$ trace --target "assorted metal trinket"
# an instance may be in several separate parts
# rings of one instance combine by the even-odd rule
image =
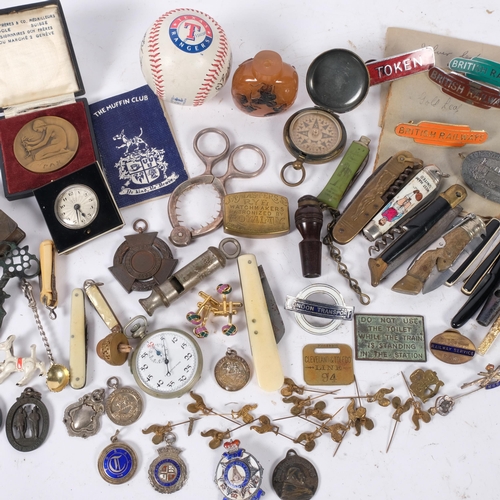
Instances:
[[[38,314],[37,307],[33,293],[33,286],[22,277],[21,284],[21,288],[28,301],[28,305],[32,310],[36,324],[50,362],[50,366],[46,372],[46,384],[50,391],[55,392],[60,392],[69,384],[70,376],[68,368],[64,365],[55,363],[49,343]]]
[[[63,423],[64,423],[70,436],[86,438],[94,435],[100,430],[100,418],[104,413],[105,409],[104,400],[105,389],[98,389],[91,392],[78,399],[78,402],[72,404],[67,407],[64,413]]]
[[[173,493],[181,489],[184,485],[187,479],[187,469],[185,463],[180,456],[181,450],[173,446],[176,440],[175,435],[169,431],[163,437],[167,445],[157,450],[159,456],[150,464],[148,475],[150,483],[154,489],[160,493]]]
[[[261,488],[263,472],[263,468],[253,455],[249,454],[245,449],[240,448],[240,440],[232,440],[224,443],[224,447],[227,451],[223,453],[222,457],[217,466],[215,476],[215,482],[225,498],[230,498],[234,500],[259,500],[265,493]]]
[[[318,476],[316,470],[310,461],[301,457],[292,449],[290,449],[283,460],[277,464],[273,472],[272,479],[272,486],[278,496],[281,500],[310,500],[314,495],[318,487]]]
[[[429,205],[420,211],[405,224],[403,233],[383,250],[377,258],[370,258],[368,262],[371,278],[371,284],[375,287],[392,272],[400,266],[406,259],[428,247],[431,243],[438,239],[463,209],[459,204],[467,198],[467,192],[463,186],[456,184],[439,194]]]
[[[354,382],[354,376],[352,350],[350,346],[346,344],[308,344],[303,349],[303,366],[304,380],[307,384],[314,385],[348,385]]]
[[[203,174],[190,178],[176,187],[170,196],[168,204],[168,214],[172,229],[170,239],[175,246],[187,246],[195,238],[209,233],[220,227],[223,222],[223,215],[222,202],[227,194],[225,183],[231,178],[251,178],[260,174],[266,166],[266,157],[262,150],[256,146],[248,144],[237,146],[229,155],[230,143],[229,138],[222,130],[214,128],[206,128],[197,133],[193,141],[194,150],[205,166]],[[183,225],[179,217],[181,211],[180,206],[181,198],[192,189],[201,186],[207,186],[214,190],[216,195],[219,199],[219,212],[212,216],[209,223],[192,224],[199,228],[189,228]],[[225,141],[225,146],[222,152],[216,155],[206,155],[199,148],[200,139],[206,134],[218,134]],[[235,164],[235,156],[243,150],[252,150],[260,157],[261,164],[255,171],[242,171]],[[214,176],[213,171],[216,164],[225,158],[229,154],[227,171],[222,176]],[[205,221],[207,214],[203,214],[202,220]]]
[[[500,164],[500,153],[494,151],[483,150],[472,152],[465,157],[462,164],[462,176],[464,181],[471,190],[488,200],[498,203],[500,202],[500,180],[498,172]]]
[[[14,355],[14,349],[13,344],[16,338],[14,335],[10,335],[5,341],[0,343],[0,352],[5,352],[5,359],[0,362],[0,384],[6,380],[12,373],[19,372],[23,372],[23,377],[16,382],[17,386],[25,386],[34,376],[38,370],[41,377],[46,374],[45,363],[37,359],[36,354],[36,344],[31,344],[31,353],[29,357],[20,358]]]
[[[214,272],[219,269],[225,267],[227,259],[234,259],[239,256],[241,249],[239,242],[233,238],[225,238],[220,243],[218,248],[211,246],[202,254],[189,263],[170,277],[161,285],[155,286],[150,294],[151,295],[138,301],[150,317],[159,306],[169,307],[172,303]]]
[[[406,275],[392,287],[393,291],[412,295],[416,295],[421,291],[425,294],[439,287],[447,279],[447,274],[442,274],[454,264],[462,253],[468,254],[476,248],[486,233],[486,227],[482,219],[474,214],[470,214],[454,226],[424,251],[416,257],[408,268]]]
[[[0,280],[0,328],[7,313],[3,307],[5,300],[11,296],[5,292],[4,289],[11,278],[16,277],[20,279],[32,278],[38,275],[40,271],[40,265],[38,260],[35,255],[29,253],[29,248],[27,245],[21,248],[16,245],[16,243],[3,240],[0,244],[2,251],[2,255],[0,259],[0,266],[3,270]]]
[[[407,151],[402,151],[395,154],[375,170],[337,221],[332,232],[333,239],[338,243],[345,244],[353,239],[385,205],[392,195],[395,195],[412,175],[423,168],[423,162]]]
[[[426,354],[424,320],[423,316],[363,314],[355,314],[354,318],[355,328],[355,359],[362,360],[397,361],[426,362]]]
[[[136,471],[137,467],[137,457],[135,452],[131,447],[124,443],[118,441],[117,436],[119,432],[118,429],[110,439],[111,443],[101,453],[97,463],[99,472],[102,478],[107,482],[111,484],[123,484],[132,478]]]
[[[306,287],[294,297],[287,296],[285,303],[285,309],[290,310],[295,312],[295,318],[300,327],[309,333],[317,335],[325,335],[337,329],[341,324],[343,320],[351,320],[355,308],[346,305],[343,297],[338,290],[331,286],[326,284],[314,284]],[[309,296],[320,294],[325,295],[333,301],[333,305],[316,302],[307,300]],[[317,325],[313,324],[303,316],[312,316],[332,319],[333,320],[322,325]]]
[[[414,213],[417,208],[420,209],[432,200],[436,195],[444,177],[449,177],[449,175],[444,173],[435,165],[431,164],[422,169],[404,185],[404,186],[378,213],[365,227],[363,231],[364,236],[370,241],[374,241],[389,232],[389,237],[394,235],[390,230],[400,225]],[[370,255],[372,249],[379,251],[378,246],[388,242],[384,239],[382,244],[380,241],[377,246],[370,247]]]
[[[117,425],[125,426],[130,425],[137,421],[142,414],[143,402],[141,395],[135,389],[128,387],[119,387],[119,382],[117,377],[111,377],[107,382],[107,386],[114,391],[105,399],[105,411],[110,420]]]
[[[228,348],[225,356],[218,361],[214,369],[215,378],[220,387],[228,391],[237,391],[243,388],[248,382],[250,378],[250,369],[248,363],[243,358],[238,355],[236,350]]]
[[[224,232],[231,235],[252,238],[264,238],[281,236],[290,232],[289,208],[288,199],[284,196],[276,194],[263,192],[237,192],[239,193],[229,194],[224,197],[223,204],[223,222]]]
[[[7,438],[10,444],[19,451],[26,452],[33,451],[42,445],[48,434],[50,421],[47,409],[41,398],[41,394],[33,389],[29,387],[22,392],[21,396],[17,398],[16,402],[9,410],[6,420],[6,428]]]
[[[193,332],[197,338],[204,338],[208,336],[208,330],[206,323],[210,315],[228,317],[228,323],[221,328],[224,335],[231,336],[237,333],[238,329],[232,322],[233,315],[237,314],[239,308],[244,305],[240,302],[228,301],[228,295],[232,292],[232,287],[227,284],[219,284],[216,289],[223,299],[219,301],[202,291],[197,294],[204,300],[196,304],[198,308],[196,312],[191,311],[187,313],[186,318],[191,324],[195,325]]]
[[[477,351],[472,341],[456,330],[449,329],[444,332],[435,336],[430,342],[430,350],[436,358],[446,363],[453,364],[461,364],[471,361]]]
[[[133,229],[139,234],[126,235],[125,240],[116,251],[113,260],[113,266],[109,268],[111,272],[127,292],[136,291],[150,291],[154,286],[162,284],[172,273],[177,263],[177,259],[174,259],[170,248],[164,241],[157,237],[157,232],[148,232],[148,223],[143,219],[136,219],[133,224]]]

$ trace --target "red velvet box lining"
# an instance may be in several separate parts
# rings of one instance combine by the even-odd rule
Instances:
[[[91,132],[89,126],[86,104],[83,100],[78,102],[0,120],[0,143],[3,159],[2,169],[5,195],[9,199],[14,199],[32,195],[32,190],[80,169],[96,161]],[[77,152],[71,161],[64,167],[56,171],[45,173],[34,173],[24,168],[16,159],[13,146],[16,135],[25,124],[36,118],[46,116],[56,116],[71,122],[79,134],[79,143]]]

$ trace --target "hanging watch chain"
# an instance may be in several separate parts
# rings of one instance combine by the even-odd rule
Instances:
[[[367,294],[363,293],[356,279],[352,278],[345,263],[342,262],[341,252],[339,248],[334,245],[334,241],[332,235],[333,228],[341,215],[339,211],[325,205],[322,205],[322,209],[327,211],[332,215],[332,220],[327,227],[327,232],[322,241],[328,248],[330,256],[337,264],[337,269],[340,275],[344,277],[349,283],[350,288],[356,293],[361,304],[368,305],[371,300]]]

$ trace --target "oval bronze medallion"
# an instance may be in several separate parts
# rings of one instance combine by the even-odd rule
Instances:
[[[29,387],[28,386],[22,393],[15,403],[10,409],[7,415],[6,424],[6,431],[9,442],[13,447],[19,451],[26,452],[33,451],[43,444],[47,436],[49,428],[49,415],[46,406],[41,400],[41,394]]]

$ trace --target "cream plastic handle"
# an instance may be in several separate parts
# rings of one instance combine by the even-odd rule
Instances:
[[[254,368],[259,386],[266,391],[275,391],[281,388],[284,382],[284,377],[271,322],[268,311],[255,255],[245,254],[237,258],[240,277],[249,338],[254,364]]]
[[[87,358],[86,347],[86,333],[84,293],[82,289],[77,288],[72,291],[71,300],[70,335],[70,384],[73,389],[80,389],[84,387],[86,383],[86,362]]]
[[[45,240],[40,243],[39,251],[40,255],[41,290],[40,295],[40,299],[41,303],[49,307],[55,308],[57,305],[57,293],[55,289],[55,266],[54,262],[55,258],[55,247],[52,240]]]

